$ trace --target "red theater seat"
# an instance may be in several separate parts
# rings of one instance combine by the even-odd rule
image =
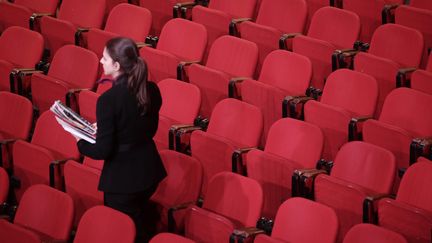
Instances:
[[[96,206],[86,211],[79,223],[74,241],[74,243],[99,243],[112,242],[133,243],[135,239],[136,231],[134,223],[130,217],[116,210],[103,206]]]
[[[183,79],[179,74],[178,68],[181,74],[183,73],[183,66],[196,62],[201,62],[207,41],[207,36],[205,26],[184,19],[176,18],[166,23],[161,33],[156,48],[145,46],[140,49],[140,55],[147,63],[149,70],[149,79],[156,82],[166,78],[174,78]]]
[[[381,199],[378,204],[378,219],[379,225],[402,234],[409,242],[424,243],[431,241],[432,217],[432,195],[430,179],[432,176],[432,161],[420,157],[418,162],[409,167],[403,177],[395,199],[387,198]]]
[[[264,195],[263,216],[269,218],[274,218],[277,210],[281,203],[291,196],[291,180],[294,170],[308,168],[314,169],[317,163],[320,158],[324,140],[322,132],[317,126],[289,118],[285,118],[277,121],[271,126],[266,145],[263,151],[255,149],[247,153],[246,158],[247,176],[256,180],[262,185]]]
[[[228,97],[229,84],[231,80],[238,79],[248,79],[252,78],[255,71],[256,64],[258,59],[258,49],[255,43],[235,37],[229,36],[222,36],[215,41],[210,50],[207,62],[205,66],[200,64],[192,64],[188,71],[190,83],[197,85],[201,92],[201,109],[200,114],[205,117],[209,117],[215,105],[223,99]]]
[[[234,229],[240,229],[246,227],[254,227],[261,213],[261,209],[263,201],[262,198],[263,197],[262,190],[258,182],[249,178],[244,177],[240,175],[228,172],[216,174],[209,183],[208,192],[204,201],[202,208],[195,206],[189,207],[185,223],[185,236],[197,242],[209,242],[213,243],[228,242],[230,236]]]

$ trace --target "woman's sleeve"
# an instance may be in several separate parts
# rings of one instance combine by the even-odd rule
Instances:
[[[115,126],[114,107],[112,100],[109,96],[103,95],[98,99],[96,108],[97,124],[97,128],[96,143],[92,144],[82,139],[78,141],[77,145],[80,153],[91,158],[98,160],[103,160],[107,158],[111,155],[114,145]]]

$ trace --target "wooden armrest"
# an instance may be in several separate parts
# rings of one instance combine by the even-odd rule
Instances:
[[[303,115],[303,105],[308,101],[313,99],[312,97],[304,96],[286,96],[283,101],[282,104],[282,116],[285,117],[289,117],[298,119],[302,119]]]
[[[359,40],[355,41],[355,42],[353,46],[353,50],[354,49],[358,51],[365,52],[369,49],[370,45],[369,43],[363,42]]]
[[[179,152],[183,152],[180,150],[182,150],[181,139],[184,134],[192,133],[194,131],[199,130],[203,130],[203,128],[199,126],[190,126],[188,127],[184,127],[177,130],[175,134],[175,150]]]
[[[23,77],[26,76],[30,75],[34,73],[43,73],[43,71],[37,70],[33,68],[16,68],[12,70],[9,76],[10,86],[10,91],[13,93],[15,93],[16,89],[18,90],[18,94],[22,94],[23,92],[23,86],[22,81],[23,83]],[[15,79],[17,82],[17,87],[15,87]]]
[[[383,9],[381,15],[382,13],[382,24],[390,23],[394,23],[395,21],[394,10],[400,5],[396,3],[392,4],[389,4],[385,5]]]
[[[193,205],[195,205],[195,202],[187,202],[185,203],[179,204],[169,208],[168,211],[168,232],[175,232],[176,230],[176,225],[174,216],[174,212],[176,211],[185,209]]]
[[[183,3],[177,3],[173,8],[173,17],[176,18],[178,17],[178,13],[180,12],[180,16],[185,19],[187,18],[186,13],[187,15],[187,11],[196,5],[198,4],[195,2],[185,2]]]
[[[377,224],[378,220],[377,221],[377,216],[375,208],[375,202],[376,202],[380,199],[386,197],[390,197],[390,195],[386,194],[377,194],[373,195],[370,195],[365,198],[363,202],[363,223],[370,223]]]
[[[136,42],[135,44],[137,45],[138,49],[139,49],[143,47],[152,47],[152,45],[147,43],[141,42]]]
[[[238,173],[238,166],[243,167],[243,155],[253,149],[256,149],[256,147],[248,147],[244,148],[240,148],[235,150],[232,155],[232,172]]]
[[[238,92],[237,87],[237,83],[240,83],[245,80],[250,79],[252,78],[248,77],[234,77],[236,78],[231,78],[228,85],[228,97],[231,98],[237,98],[237,99],[241,98],[240,92]]]
[[[89,30],[89,28],[77,28],[77,31],[75,33],[75,44],[76,46],[80,46],[81,43],[80,42],[81,36],[83,32],[88,32]]]
[[[67,107],[71,107],[71,100],[74,95],[74,98],[76,94],[82,91],[86,90],[90,91],[92,89],[88,88],[77,88],[73,89],[69,89],[67,93],[66,94],[66,105]]]
[[[185,78],[185,66],[188,66],[194,64],[199,63],[201,62],[197,60],[195,61],[182,61],[178,64],[177,69],[177,79],[179,80],[186,81]]]
[[[321,170],[313,168],[314,169],[299,169],[295,170],[292,176],[292,197],[300,196],[308,198],[313,198],[313,185],[315,177],[319,175],[320,174],[327,174],[327,170]]]
[[[367,120],[370,119],[374,118],[370,116],[364,116],[362,117],[356,117],[352,118],[349,124],[348,131],[348,141],[355,141],[362,140],[362,123]]]
[[[176,141],[175,140],[176,136],[175,136],[178,130],[182,128],[192,127],[195,125],[191,124],[176,124],[171,126],[168,133],[169,133],[168,137],[169,143],[169,149],[171,150],[175,150],[175,144],[177,148],[177,146],[178,145],[173,142],[178,142]]]
[[[286,40],[289,39],[291,39],[298,35],[301,35],[301,33],[285,33],[287,34],[282,34],[282,35],[279,40],[279,49],[282,49],[287,50],[288,48],[286,44]]]
[[[229,34],[233,36],[239,36],[238,27],[237,29],[237,24],[242,23],[240,22],[250,21],[253,19],[251,18],[240,18],[236,19],[232,19],[229,25]]]
[[[412,67],[407,67],[409,68],[405,68],[399,69],[396,78],[396,87],[410,87],[410,78],[411,74],[418,68]]]
[[[238,229],[234,229],[234,230],[230,237],[230,242],[245,242],[246,240],[247,239],[255,237],[258,234],[265,234],[265,231],[261,229],[254,227],[245,227],[247,228]]]
[[[37,18],[40,18],[44,16],[53,16],[53,14],[49,13],[34,13],[30,16],[29,21],[29,28],[32,30],[34,30],[34,24]]]
[[[432,137],[427,137],[425,138],[414,138],[411,143],[410,146],[410,165],[411,165],[417,161],[418,157],[422,156],[427,157],[428,153],[430,153],[430,152],[432,148]]]
[[[341,68],[351,68],[352,64],[352,60],[353,58],[359,51],[355,49],[343,49],[339,50],[335,50],[332,55],[332,71],[334,71]]]
[[[51,161],[49,167],[49,184],[51,187],[55,187],[55,168],[61,169],[59,165],[65,164],[68,160],[75,160],[75,158],[66,158],[64,159]]]

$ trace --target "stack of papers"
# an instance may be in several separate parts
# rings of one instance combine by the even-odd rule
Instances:
[[[96,142],[96,128],[92,124],[68,107],[67,107],[58,100],[53,103],[50,109],[55,115],[57,121],[63,128],[63,129],[67,131],[73,135],[79,138],[86,140],[87,142],[94,143]]]

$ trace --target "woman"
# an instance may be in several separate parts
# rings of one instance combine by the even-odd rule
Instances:
[[[92,144],[80,139],[77,144],[80,152],[84,155],[99,160],[105,160],[101,175],[98,189],[104,192],[104,204],[127,214],[134,220],[137,231],[136,242],[146,242],[150,236],[145,234],[144,219],[149,212],[145,212],[148,207],[148,200],[156,189],[158,183],[167,175],[153,140],[158,126],[159,111],[162,103],[161,96],[156,84],[147,81],[147,66],[139,56],[137,47],[131,39],[125,38],[114,38],[107,42],[101,61],[105,75],[111,75],[115,80],[112,88],[99,97],[96,108],[97,124],[96,144]]]

